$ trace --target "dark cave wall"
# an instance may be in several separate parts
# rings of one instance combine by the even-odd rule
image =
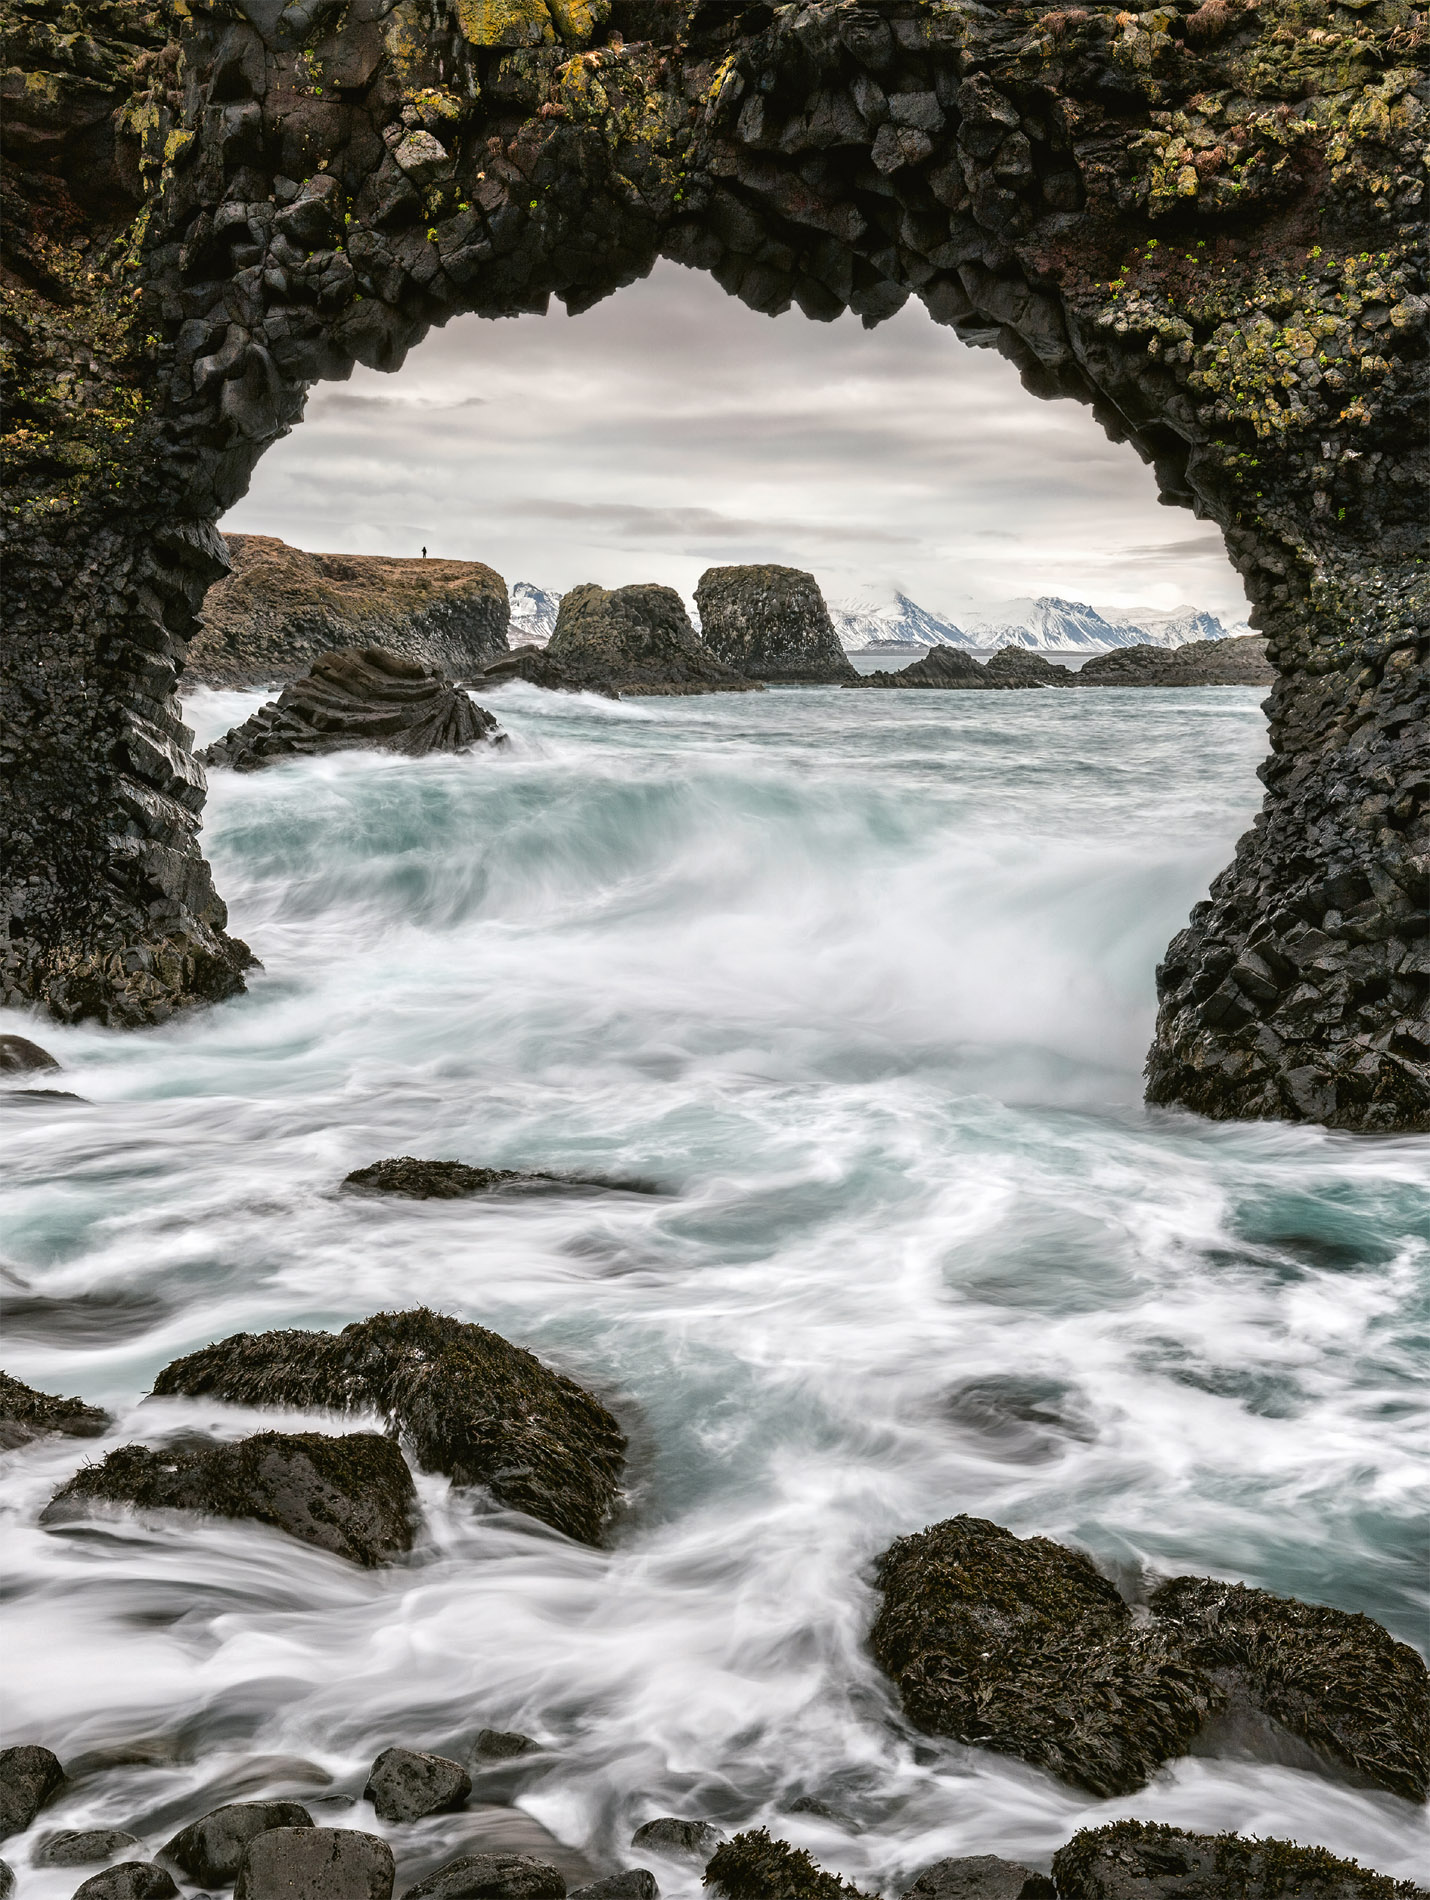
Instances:
[[[5,997],[134,1025],[240,988],[247,951],[229,937],[195,838],[204,789],[172,697],[205,584],[223,568],[214,522],[243,492],[259,453],[298,420],[309,385],[360,363],[391,369],[430,326],[455,313],[587,308],[667,256],[704,270],[757,310],[884,320],[912,294],[968,341],[1001,349],[1035,396],[1073,396],[1154,466],[1163,498],[1220,524],[1277,662],[1264,812],[1164,963],[1148,1093],[1213,1115],[1306,1117],[1356,1129],[1430,1125],[1426,863],[1425,300],[1424,17],[1399,0],[1204,0],[1142,12],[932,3],[683,6],[656,0],[212,0],[94,0],[83,7],[3,0],[7,248],[1,292],[7,385]]]

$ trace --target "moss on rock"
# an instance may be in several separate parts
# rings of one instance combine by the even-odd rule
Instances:
[[[741,1833],[721,1846],[706,1866],[704,1885],[723,1900],[873,1900],[872,1896],[819,1868],[809,1854],[772,1838],[765,1829]]]

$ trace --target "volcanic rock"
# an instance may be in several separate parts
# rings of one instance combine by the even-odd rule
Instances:
[[[309,553],[268,535],[225,535],[231,569],[204,596],[201,630],[187,646],[186,679],[224,687],[265,686],[294,679],[328,650],[371,645],[462,679],[477,672],[508,645],[508,597],[504,580],[490,568],[475,562]]]
[[[772,1838],[765,1829],[741,1833],[718,1848],[705,1869],[705,1885],[724,1900],[874,1900],[874,1897],[819,1868],[810,1855]]]
[[[372,1802],[379,1819],[392,1823],[409,1823],[433,1813],[459,1808],[472,1791],[471,1777],[459,1763],[443,1757],[399,1747],[384,1750],[373,1763],[363,1795]]]
[[[635,1869],[601,1879],[568,1894],[567,1900],[660,1900],[660,1891],[654,1876],[647,1870]]]
[[[0,1075],[60,1069],[61,1064],[36,1043],[15,1033],[0,1034]]]
[[[0,1840],[24,1831],[65,1780],[64,1771],[57,1757],[48,1748],[32,1745],[19,1745],[0,1750]]]
[[[679,595],[672,589],[654,584],[637,584],[609,591],[594,584],[582,584],[563,595],[555,628],[545,655],[561,664],[574,688],[643,696],[755,690],[757,685],[717,659],[697,636]]]
[[[480,1854],[456,1859],[406,1890],[402,1900],[565,1900],[567,1882],[557,1868],[525,1856],[502,1854]]]
[[[576,662],[567,664],[551,656],[544,647],[525,645],[488,664],[481,676],[482,688],[491,689],[514,680],[520,680],[553,691],[589,691],[608,698],[618,699],[620,694],[615,687],[594,679]]]
[[[95,1437],[103,1434],[112,1421],[107,1413],[76,1398],[63,1398],[38,1392],[0,1371],[0,1449],[12,1449],[46,1433],[55,1433],[78,1437]]]
[[[522,1733],[511,1731],[499,1731],[489,1728],[482,1728],[477,1734],[474,1745],[475,1753],[479,1759],[489,1761],[511,1760],[539,1750],[539,1743]]]
[[[987,663],[984,669],[986,681],[993,686],[1004,688],[1074,687],[1078,678],[1064,666],[1051,663],[1039,652],[1010,643],[999,649]]]
[[[521,1188],[536,1192],[555,1192],[581,1188],[640,1193],[660,1192],[652,1182],[628,1177],[549,1175],[513,1170],[479,1168],[451,1160],[426,1160],[404,1156],[385,1159],[349,1173],[341,1185],[352,1192],[417,1199],[446,1199],[469,1198],[501,1188]]]
[[[16,1881],[14,1872],[8,1862],[0,1859],[0,1900],[10,1900],[15,1891]]]
[[[444,674],[375,647],[323,654],[308,673],[285,688],[279,697],[201,752],[201,763],[247,772],[289,757],[315,756],[348,749],[384,750],[419,758],[433,752],[463,752],[479,742],[500,743],[504,737],[492,717]]]
[[[631,1846],[636,1849],[699,1860],[703,1865],[727,1838],[722,1830],[706,1822],[689,1820],[676,1817],[659,1817],[640,1826],[632,1837]]]
[[[46,1834],[37,1844],[31,1856],[32,1865],[39,1867],[73,1867],[91,1865],[112,1859],[115,1855],[136,1849],[143,1852],[144,1843],[132,1834],[119,1830],[106,1829],[86,1831],[63,1830]]]
[[[1426,1889],[1366,1870],[1321,1848],[1297,1846],[1277,1839],[1251,1840],[1232,1834],[1216,1836],[1196,1834],[1159,1824],[1125,1820],[1079,1833],[1053,1857],[1053,1874],[1061,1900],[1273,1900],[1273,1896],[1298,1895],[1313,1900],[1427,1900]]]
[[[614,1502],[627,1442],[611,1414],[573,1381],[483,1328],[420,1309],[354,1322],[337,1335],[294,1330],[236,1335],[172,1363],[155,1381],[155,1395],[208,1396],[239,1404],[379,1412],[407,1439],[420,1468],[444,1472],[460,1484],[483,1484],[506,1506],[529,1513],[573,1538],[596,1543]]]
[[[879,1561],[877,1579],[884,1600],[871,1635],[875,1656],[897,1685],[909,1720],[925,1730],[1018,1756],[1103,1796],[1127,1793],[1141,1787],[1164,1760],[1183,1754],[1222,1694],[1201,1671],[1182,1657],[1174,1637],[1137,1627],[1116,1591],[1083,1556],[1042,1538],[1023,1540],[985,1520],[959,1516],[894,1543]]]
[[[701,638],[714,657],[752,681],[801,684],[846,683],[859,677],[840,644],[821,592],[812,574],[775,564],[708,568],[697,583],[695,598],[701,621]]]
[[[385,1840],[356,1830],[284,1826],[255,1835],[245,1851],[238,1872],[234,1900],[390,1900],[395,1874],[393,1853]]]
[[[1217,640],[1203,640],[1172,648],[1138,645],[1114,649],[1090,659],[1073,678],[1079,686],[1154,687],[1232,685],[1272,685],[1277,675],[1266,656],[1266,641],[1254,636],[1240,636]]]
[[[259,1835],[274,1829],[312,1828],[314,1824],[308,1810],[297,1802],[279,1800],[225,1804],[185,1827],[160,1850],[159,1858],[178,1867],[191,1880],[202,1887],[230,1886],[235,1880],[249,1843]]]
[[[897,671],[878,671],[845,683],[851,687],[905,689],[986,690],[990,688],[986,667],[958,649],[941,645],[931,649],[925,658]]]
[[[411,1548],[417,1507],[411,1475],[395,1442],[374,1432],[345,1435],[263,1433],[232,1444],[152,1448],[130,1445],[112,1451],[101,1465],[85,1467],[59,1491],[41,1516],[42,1523],[64,1523],[87,1515],[92,1504],[127,1504],[143,1509],[184,1509],[227,1518],[253,1519],[366,1567],[389,1561]]]
[[[1054,1884],[1048,1877],[1026,1867],[995,1856],[975,1856],[946,1859],[925,1870],[903,1896],[903,1900],[1056,1900]]]
[[[1418,1803],[1430,1792],[1430,1674],[1418,1653],[1368,1617],[1279,1597],[1265,1591],[1193,1577],[1178,1577],[1159,1587],[1150,1601],[1158,1625],[1175,1631],[1186,1656],[1235,1697],[1242,1698],[1302,1739],[1330,1763],[1364,1785],[1378,1787]]]
[[[120,1862],[86,1880],[75,1890],[73,1900],[173,1900],[179,1891],[167,1870],[153,1863],[140,1861]]]

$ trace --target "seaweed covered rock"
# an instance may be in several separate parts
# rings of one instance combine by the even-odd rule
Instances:
[[[561,664],[571,688],[639,695],[674,695],[757,689],[754,683],[712,655],[695,632],[681,598],[673,589],[655,584],[636,584],[608,591],[591,582],[571,589],[562,598],[546,657]]]
[[[872,1632],[873,1653],[897,1686],[908,1718],[922,1729],[1019,1757],[1103,1796],[1128,1793],[1142,1786],[1163,1761],[1184,1753],[1222,1694],[1204,1673],[1183,1659],[1174,1637],[1137,1627],[1113,1586],[1082,1555],[1042,1538],[1023,1540],[989,1521],[959,1516],[897,1541],[880,1559],[876,1576],[883,1602]]]
[[[903,1900],[1057,1900],[1052,1879],[1027,1867],[996,1856],[983,1855],[945,1859],[925,1870],[903,1896]]]
[[[897,671],[878,671],[846,682],[847,686],[861,688],[971,690],[990,690],[986,667],[968,654],[950,646],[941,645],[932,648],[925,658]]]
[[[1430,1792],[1430,1673],[1420,1655],[1368,1617],[1279,1597],[1267,1591],[1192,1577],[1178,1577],[1159,1587],[1150,1603],[1158,1624],[1175,1630],[1186,1655],[1224,1688],[1278,1722],[1355,1780],[1419,1802]]]
[[[245,1405],[376,1411],[405,1437],[420,1468],[444,1472],[460,1484],[485,1484],[502,1504],[529,1513],[573,1538],[596,1543],[615,1499],[627,1442],[613,1416],[577,1384],[481,1326],[418,1309],[354,1322],[338,1334],[294,1330],[232,1336],[172,1363],[155,1381],[155,1395],[211,1397]]]
[[[205,1888],[233,1884],[250,1841],[273,1829],[310,1828],[315,1824],[307,1809],[295,1801],[277,1800],[224,1804],[185,1827],[160,1849],[159,1858],[179,1868],[190,1880]]]
[[[100,1464],[84,1468],[57,1492],[40,1521],[61,1524],[89,1515],[94,1505],[116,1504],[145,1509],[181,1509],[227,1518],[255,1520],[366,1567],[389,1561],[411,1548],[418,1505],[410,1473],[394,1441],[374,1432],[345,1435],[263,1433],[232,1444],[169,1446],[159,1450],[133,1444],[116,1449]]]
[[[1051,663],[1041,652],[1009,643],[998,650],[986,664],[984,674],[986,682],[994,687],[1014,689],[1046,687],[1074,687],[1078,678],[1064,666]]]
[[[417,758],[436,752],[462,752],[481,742],[499,742],[502,737],[493,716],[480,707],[445,674],[374,646],[320,655],[308,673],[284,688],[280,696],[199,754],[203,764],[248,772],[287,758],[315,756],[348,749],[386,750]]]
[[[63,1398],[36,1391],[5,1373],[0,1371],[0,1450],[14,1448],[42,1435],[53,1433],[79,1437],[94,1437],[102,1435],[111,1422],[106,1412],[77,1398]]]
[[[1196,641],[1174,649],[1142,645],[1118,648],[1090,659],[1073,679],[1080,686],[1127,687],[1169,687],[1226,685],[1272,685],[1277,675],[1266,656],[1266,641],[1254,636],[1241,636],[1224,639]]]
[[[23,1744],[0,1749],[0,1841],[25,1830],[66,1779],[63,1767],[53,1752],[43,1746]]]
[[[279,1827],[256,1836],[247,1847],[239,1867],[234,1900],[390,1900],[395,1876],[395,1863],[391,1848],[380,1838],[352,1829]]]
[[[566,1880],[556,1867],[527,1856],[497,1853],[469,1855],[451,1861],[406,1890],[402,1900],[566,1900]]]
[[[381,1821],[407,1824],[433,1813],[444,1812],[460,1807],[472,1791],[471,1777],[461,1764],[441,1756],[400,1747],[389,1747],[374,1760],[363,1792]]]
[[[1079,1833],[1053,1857],[1053,1871],[1060,1900],[1298,1900],[1430,1900],[1425,1889],[1364,1869],[1321,1848],[1298,1846],[1278,1839],[1254,1840],[1232,1834],[1204,1836],[1161,1824],[1125,1820]]]
[[[819,1868],[810,1855],[772,1838],[765,1829],[741,1833],[720,1847],[706,1867],[704,1884],[721,1900],[874,1900],[874,1897]]]
[[[368,644],[465,679],[508,648],[509,603],[505,582],[490,568],[478,562],[307,552],[267,535],[229,534],[225,538],[231,569],[205,595],[199,632],[187,646],[185,678],[224,687],[265,686],[294,678],[326,651]]]
[[[707,569],[696,586],[695,598],[701,621],[701,638],[714,657],[752,681],[800,684],[845,683],[858,678],[840,643],[814,575],[791,567],[758,564]]]

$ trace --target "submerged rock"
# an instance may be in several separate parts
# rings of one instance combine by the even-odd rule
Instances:
[[[34,1745],[20,1745],[0,1749],[0,1840],[25,1831],[65,1780],[64,1771],[58,1759],[49,1749]]]
[[[741,1833],[720,1847],[705,1868],[705,1885],[723,1900],[876,1900],[872,1896],[820,1868],[808,1854],[773,1838],[763,1829]]]
[[[1249,1840],[1234,1834],[1203,1835],[1160,1824],[1126,1820],[1079,1833],[1053,1857],[1053,1871],[1060,1900],[1280,1900],[1280,1896],[1304,1896],[1304,1900],[1430,1900],[1423,1888],[1369,1871],[1319,1848],[1298,1846],[1279,1840]]]
[[[525,1856],[504,1854],[477,1854],[456,1859],[407,1889],[402,1900],[566,1900],[566,1881],[557,1868]]]
[[[931,649],[925,658],[903,669],[891,672],[880,671],[845,682],[848,687],[902,689],[989,690],[991,686],[986,667],[968,654],[950,646],[939,645]]]
[[[17,1034],[0,1034],[0,1074],[28,1073],[58,1069],[62,1066],[39,1045]]]
[[[1266,656],[1266,642],[1255,636],[1241,636],[1224,639],[1196,641],[1175,649],[1140,645],[1113,649],[1088,661],[1073,679],[1080,686],[1128,687],[1158,687],[1224,685],[1272,685],[1277,674]]]
[[[1266,1591],[1192,1577],[1178,1577],[1159,1587],[1150,1602],[1158,1624],[1175,1630],[1187,1656],[1236,1697],[1269,1716],[1356,1780],[1420,1803],[1430,1791],[1430,1673],[1420,1655],[1368,1617],[1278,1597]]]
[[[482,1728],[477,1735],[473,1744],[477,1759],[490,1762],[510,1760],[538,1751],[540,1746],[534,1739],[518,1732]]]
[[[378,1818],[388,1823],[410,1823],[433,1813],[448,1811],[460,1807],[472,1791],[471,1775],[460,1764],[445,1757],[399,1747],[385,1749],[373,1762],[363,1793],[372,1803]]]
[[[903,1900],[1057,1900],[1054,1885],[1050,1878],[1024,1866],[995,1856],[974,1856],[945,1859],[925,1870],[903,1896]]]
[[[1174,1637],[1135,1626],[1125,1603],[1085,1557],[1043,1538],[1021,1539],[985,1520],[959,1516],[896,1542],[879,1561],[877,1579],[883,1602],[871,1635],[875,1657],[897,1685],[909,1719],[926,1731],[1011,1754],[1106,1797],[1141,1788],[1161,1762],[1184,1753],[1222,1692],[1181,1654]]]
[[[986,682],[1000,688],[1075,687],[1078,678],[1064,666],[1051,663],[1040,652],[1010,643],[999,649],[986,664],[984,671]]]
[[[92,1865],[112,1859],[115,1855],[135,1850],[144,1851],[144,1842],[131,1834],[120,1830],[103,1829],[99,1830],[62,1830],[47,1834],[37,1843],[31,1857],[32,1865],[39,1867],[74,1867]]]
[[[150,1862],[130,1861],[119,1863],[85,1880],[75,1891],[73,1900],[173,1900],[179,1891],[167,1869]]]
[[[695,1860],[703,1865],[727,1838],[723,1831],[707,1822],[676,1817],[659,1817],[640,1826],[633,1835],[630,1844],[635,1849]]]
[[[257,1834],[245,1850],[238,1873],[234,1900],[390,1900],[395,1876],[395,1861],[389,1845],[379,1838],[356,1830],[282,1827]]]
[[[708,568],[697,584],[695,597],[701,620],[701,638],[714,657],[750,680],[777,683],[845,683],[858,678],[836,635],[825,601],[812,573],[773,564]]]
[[[417,1199],[446,1199],[469,1198],[504,1188],[521,1188],[536,1192],[556,1192],[583,1188],[622,1192],[657,1193],[661,1190],[652,1182],[626,1177],[547,1175],[515,1170],[477,1168],[452,1160],[424,1160],[409,1156],[388,1158],[349,1173],[341,1185],[352,1192]]]
[[[248,1405],[379,1412],[407,1438],[419,1467],[448,1474],[459,1484],[485,1484],[502,1504],[524,1511],[581,1542],[597,1542],[615,1499],[627,1441],[613,1416],[575,1382],[481,1327],[419,1309],[355,1322],[338,1334],[292,1330],[236,1335],[172,1363],[155,1381],[155,1395],[206,1396]]]
[[[14,1448],[45,1434],[53,1433],[79,1437],[100,1437],[108,1428],[112,1420],[106,1412],[77,1398],[64,1398],[39,1392],[0,1371],[0,1450]]]
[[[249,1843],[259,1835],[277,1828],[313,1828],[311,1813],[298,1802],[277,1800],[225,1804],[185,1827],[161,1849],[158,1858],[179,1868],[192,1882],[205,1887],[231,1885],[235,1880]]]
[[[567,1900],[660,1900],[660,1890],[654,1876],[647,1870],[635,1869],[604,1878],[568,1893]]]
[[[278,698],[198,754],[203,765],[249,771],[292,757],[320,755],[347,749],[385,750],[417,758],[435,752],[461,753],[480,742],[502,742],[495,719],[444,674],[374,646],[328,653],[318,657],[308,673],[285,688]]]
[[[309,553],[268,535],[225,535],[231,568],[204,596],[201,631],[186,646],[185,679],[226,687],[263,686],[291,679],[306,669],[320,653],[372,643],[408,659],[466,678],[507,647],[509,611],[506,583],[491,569],[477,562]]]
[[[594,584],[582,584],[564,594],[546,656],[561,664],[572,687],[638,695],[672,695],[757,690],[756,684],[716,658],[696,634],[680,597],[672,588],[651,584],[632,585],[609,591]]]
[[[109,1454],[102,1464],[84,1468],[59,1491],[41,1516],[42,1523],[65,1523],[87,1515],[92,1504],[123,1504],[145,1509],[182,1509],[227,1518],[255,1520],[366,1567],[388,1561],[411,1549],[417,1506],[411,1475],[395,1442],[374,1432],[345,1435],[263,1433],[233,1444],[164,1447],[124,1446]]]

